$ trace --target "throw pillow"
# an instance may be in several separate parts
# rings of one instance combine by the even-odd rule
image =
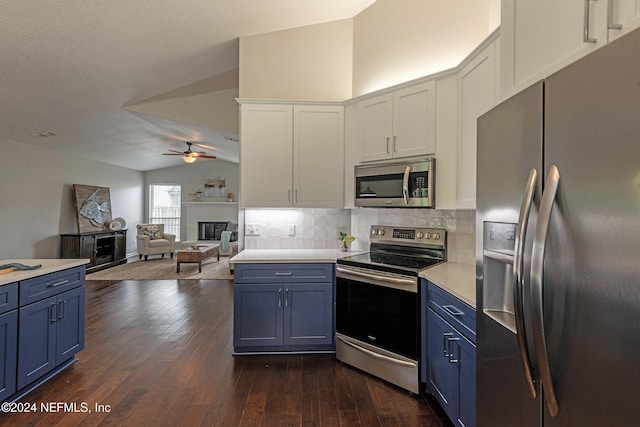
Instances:
[[[139,235],[140,234],[149,236],[151,240],[159,239],[163,236],[161,236],[157,225],[138,225],[137,227]]]

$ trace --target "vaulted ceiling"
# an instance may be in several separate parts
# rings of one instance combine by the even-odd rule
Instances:
[[[142,171],[183,164],[179,156],[162,156],[169,149],[183,151],[187,140],[211,146],[206,151],[228,161],[238,162],[238,113],[234,98],[238,95],[238,40],[240,36],[264,33],[353,17],[376,0],[134,0],[63,0],[47,1],[25,0],[3,0],[0,13],[0,138],[20,142]]]

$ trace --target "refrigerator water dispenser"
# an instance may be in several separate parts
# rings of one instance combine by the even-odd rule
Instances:
[[[513,286],[513,265],[516,223],[484,222],[483,253],[484,257],[483,294],[482,307],[485,314],[514,333],[516,333]]]

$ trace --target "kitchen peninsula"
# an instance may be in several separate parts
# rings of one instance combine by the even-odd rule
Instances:
[[[0,346],[0,401],[16,401],[75,362],[75,354],[84,348],[85,303],[85,264],[89,263],[89,259],[10,259],[0,261],[0,265],[17,263],[29,266],[42,265],[34,270],[18,270],[0,276],[0,330],[3,335]]]

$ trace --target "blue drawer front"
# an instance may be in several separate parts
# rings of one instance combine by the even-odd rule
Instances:
[[[18,308],[18,282],[14,282],[4,285],[0,286],[0,314],[5,313],[14,309]]]
[[[476,314],[475,309],[466,304],[437,286],[429,282],[428,287],[429,296],[428,301],[428,306],[461,332],[464,336],[475,344],[476,340]]]
[[[234,279],[236,283],[279,283],[294,282],[299,283],[308,282],[325,283],[334,281],[334,265],[325,263],[298,263],[250,264],[236,263],[234,269]]]
[[[20,293],[19,298],[20,306],[41,300],[53,295],[78,287],[84,284],[85,276],[85,267],[81,266],[52,273],[26,280],[20,282]]]

